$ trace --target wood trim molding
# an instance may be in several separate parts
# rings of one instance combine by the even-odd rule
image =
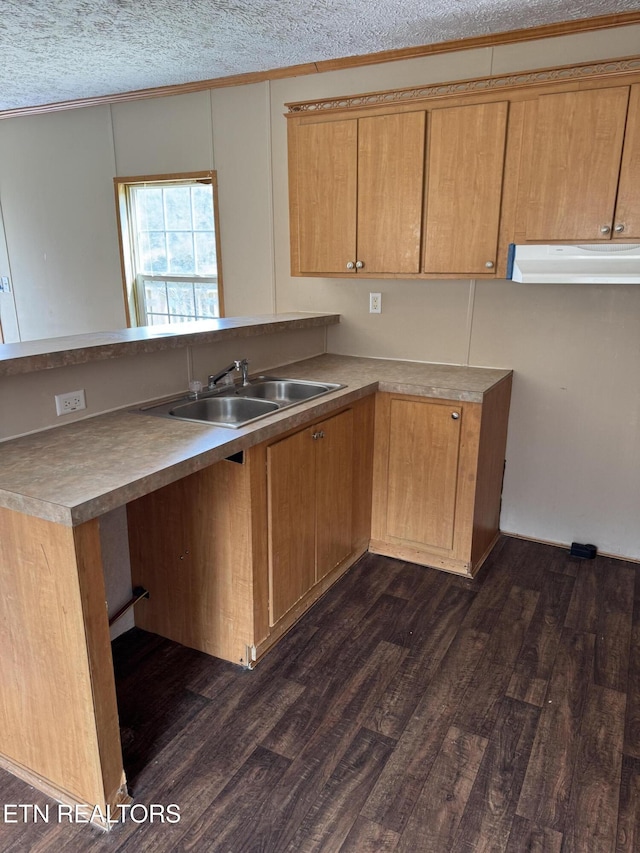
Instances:
[[[617,75],[640,72],[640,55],[616,60],[601,60],[585,64],[558,67],[512,74],[493,76],[453,82],[334,98],[284,104],[288,109],[287,117],[316,112],[320,112],[386,105],[456,95],[476,94],[485,91],[498,91],[562,81],[570,82],[588,80]]]
[[[325,72],[422,57],[444,53],[524,42],[627,26],[640,23],[640,10],[543,25],[535,27],[380,52],[303,64],[256,72],[251,72],[167,86],[132,91],[0,111],[0,119],[62,111],[72,109],[190,93]]]

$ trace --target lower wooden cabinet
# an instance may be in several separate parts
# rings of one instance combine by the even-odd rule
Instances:
[[[485,394],[483,403],[470,403],[394,394],[377,394],[374,462],[372,536],[370,551],[470,576],[474,575],[496,541],[499,530],[499,518],[511,381],[509,376]]]
[[[138,603],[135,613],[137,626],[204,652],[244,666],[250,666],[254,648],[269,632],[265,602],[267,598],[267,573],[266,488],[264,468],[253,454],[245,452],[241,462],[224,460],[134,501],[127,505],[132,582],[149,590],[149,599]]]
[[[331,416],[293,430],[182,479],[127,505],[133,585],[145,586],[151,596],[136,608],[136,625],[239,665],[252,666],[366,550],[470,576],[476,572],[497,538],[511,380],[510,375],[485,393],[482,404],[385,393],[369,396]]]
[[[374,400],[371,395],[335,415],[246,450],[239,461],[223,460],[127,505],[133,585],[143,585],[151,595],[136,608],[136,625],[202,651],[250,667],[368,548],[371,522],[371,494]]]
[[[268,446],[267,461],[269,546],[270,625],[274,625],[317,583],[351,555],[353,548],[352,520],[353,484],[353,412],[348,410]]]

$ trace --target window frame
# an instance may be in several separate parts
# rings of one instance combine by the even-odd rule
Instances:
[[[140,303],[135,265],[133,261],[135,236],[132,219],[129,213],[128,188],[134,186],[185,184],[196,182],[208,183],[212,186],[217,269],[217,285],[219,312],[220,317],[225,317],[218,198],[217,174],[215,170],[194,172],[135,176],[114,176],[114,187],[119,248],[125,310],[127,327],[137,327],[141,325],[141,311],[143,307]],[[195,281],[198,277],[185,277],[185,281]],[[203,281],[211,280],[211,276],[204,276]]]

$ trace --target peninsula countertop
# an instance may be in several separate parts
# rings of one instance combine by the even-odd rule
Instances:
[[[277,376],[341,383],[347,387],[259,420],[238,430],[141,414],[128,408],[32,434],[0,444],[0,506],[68,526],[79,525],[229,456],[331,412],[377,390],[481,404],[485,393],[512,374],[512,370],[386,360],[326,354],[268,371]]]
[[[332,325],[339,322],[339,314],[301,313],[285,313],[265,315],[230,317],[166,325],[135,327],[114,331],[95,332],[9,344],[0,344],[0,377],[32,372],[150,352],[245,338],[285,331]]]

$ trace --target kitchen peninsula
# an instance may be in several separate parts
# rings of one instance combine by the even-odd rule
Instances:
[[[0,572],[3,583],[0,673],[3,686],[0,765],[60,800],[103,809],[127,800],[111,656],[103,569],[102,516],[127,505],[133,569],[147,583],[177,583],[172,614],[163,609],[160,586],[148,604],[160,601],[154,616],[141,614],[141,625],[176,639],[191,614],[179,611],[192,601],[171,565],[159,565],[173,530],[188,530],[194,541],[174,543],[201,583],[205,572],[225,578],[206,610],[212,621],[184,642],[248,667],[368,548],[472,576],[491,548],[497,529],[512,371],[339,356],[324,352],[324,328],[339,319],[332,314],[222,320],[218,329],[158,335],[135,340],[136,329],[103,344],[110,351],[70,345],[55,353],[10,354],[0,365],[0,378],[7,407],[25,404],[25,390],[18,378],[50,383],[58,370],[64,383],[79,379],[78,371],[97,367],[95,395],[108,381],[127,386],[129,399],[110,397],[100,414],[48,430],[40,422],[25,429],[26,434],[0,444]],[[280,376],[340,383],[346,387],[233,430],[131,412],[146,400],[183,392],[191,376],[199,377],[226,364],[231,348],[237,358],[249,355],[252,373],[268,370]],[[324,490],[336,487],[331,482],[318,485],[312,518],[314,575],[300,591],[283,568],[284,593],[272,588],[277,572],[272,539],[277,536],[278,495],[295,486],[296,454],[301,447],[316,475],[337,462],[344,488],[339,494],[342,526],[340,547],[319,540]],[[223,495],[232,534],[242,533],[242,549],[227,566],[214,513],[198,504],[207,495],[213,502]],[[419,493],[434,470],[439,472],[438,499],[446,511],[421,544],[417,533],[418,515],[435,516],[433,499]],[[144,359],[146,383],[133,390],[124,373]],[[423,443],[436,434],[440,438],[426,467],[414,457],[415,477],[408,468],[413,454],[429,455]],[[215,608],[225,610],[225,633],[216,633]],[[177,354],[187,368],[181,379],[168,362]],[[329,553],[327,567],[319,572],[320,552]],[[168,370],[175,387],[164,382]],[[215,640],[207,648],[209,628]],[[199,541],[205,531],[213,541]],[[407,499],[417,508],[408,513]]]

